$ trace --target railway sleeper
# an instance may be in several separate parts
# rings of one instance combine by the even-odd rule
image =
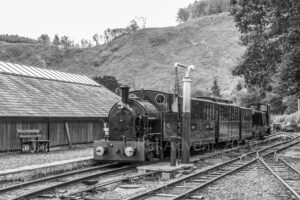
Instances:
[[[155,194],[155,196],[160,197],[177,197],[178,195],[173,194],[161,193],[157,193],[159,194]]]

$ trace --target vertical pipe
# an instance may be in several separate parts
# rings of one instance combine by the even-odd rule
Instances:
[[[50,137],[50,118],[48,118],[47,123],[47,135],[49,142],[47,149],[48,153],[50,150],[50,142],[51,144]]]
[[[172,166],[176,166],[176,138],[172,137],[170,138],[171,148],[171,156],[170,161],[171,159],[170,165]]]
[[[189,76],[187,76],[183,78],[183,117],[182,121],[183,125],[182,130],[182,163],[185,164],[189,163],[190,159],[190,117],[191,97],[191,80]]]
[[[182,141],[181,145],[182,159],[182,163],[185,164],[189,163],[190,159],[190,121],[191,101],[191,84],[190,71],[195,68],[193,65],[188,66],[182,65],[184,64],[175,63],[175,67],[182,67],[186,69],[186,74],[184,78],[183,79],[183,95],[182,116],[183,114],[182,123]]]
[[[300,98],[298,98],[298,112],[300,112]]]

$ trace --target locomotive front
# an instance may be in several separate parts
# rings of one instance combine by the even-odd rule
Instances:
[[[105,138],[94,142],[94,156],[95,160],[127,161],[143,161],[148,160],[153,157],[159,144],[157,142],[153,142],[148,133],[154,128],[149,125],[151,121],[160,121],[160,116],[156,107],[149,102],[142,99],[128,99],[129,87],[122,87],[122,100],[114,105],[109,112],[108,121],[108,127],[104,127],[105,133]],[[160,137],[160,134],[155,137]]]

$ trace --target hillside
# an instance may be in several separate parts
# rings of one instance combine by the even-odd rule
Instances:
[[[130,35],[124,35],[107,44],[96,47],[81,49],[72,49],[66,52],[60,50],[53,46],[46,46],[39,44],[11,44],[0,41],[0,60],[24,64],[50,68],[73,73],[85,74],[91,77],[96,76],[113,75],[122,83],[126,83],[137,89],[143,88],[148,89],[160,89],[166,91],[172,91],[173,87],[174,71],[173,67],[175,62],[195,65],[196,69],[192,74],[193,86],[193,90],[210,90],[213,82],[213,77],[216,76],[221,87],[223,94],[227,93],[236,85],[237,79],[231,75],[232,68],[236,65],[245,49],[238,44],[239,38],[239,33],[234,24],[232,17],[227,13],[223,13],[216,15],[203,17],[199,19],[181,24],[175,27],[157,28],[148,28],[140,30]],[[180,74],[183,75],[182,69]]]

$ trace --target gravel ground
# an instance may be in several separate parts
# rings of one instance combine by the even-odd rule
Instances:
[[[281,153],[280,152],[280,156],[289,157],[297,159],[300,159],[300,144],[299,144],[297,145],[296,145],[292,147],[289,148]]]
[[[51,151],[48,153],[32,153],[34,154],[29,153],[19,154],[21,153],[15,154],[8,154],[0,156],[0,171],[3,171],[11,169],[19,168],[27,166],[39,165],[59,161],[71,160],[72,159],[79,158],[88,157],[93,155],[93,148],[91,147],[86,146],[84,147],[80,147],[72,149],[55,150]]]
[[[285,200],[291,199],[291,197],[275,177],[274,177],[260,164],[255,167],[251,167],[250,171],[242,171],[223,179],[199,191],[195,195],[203,196],[205,200],[210,200],[208,199],[217,200],[225,199],[230,200],[246,199],[253,200]]]

